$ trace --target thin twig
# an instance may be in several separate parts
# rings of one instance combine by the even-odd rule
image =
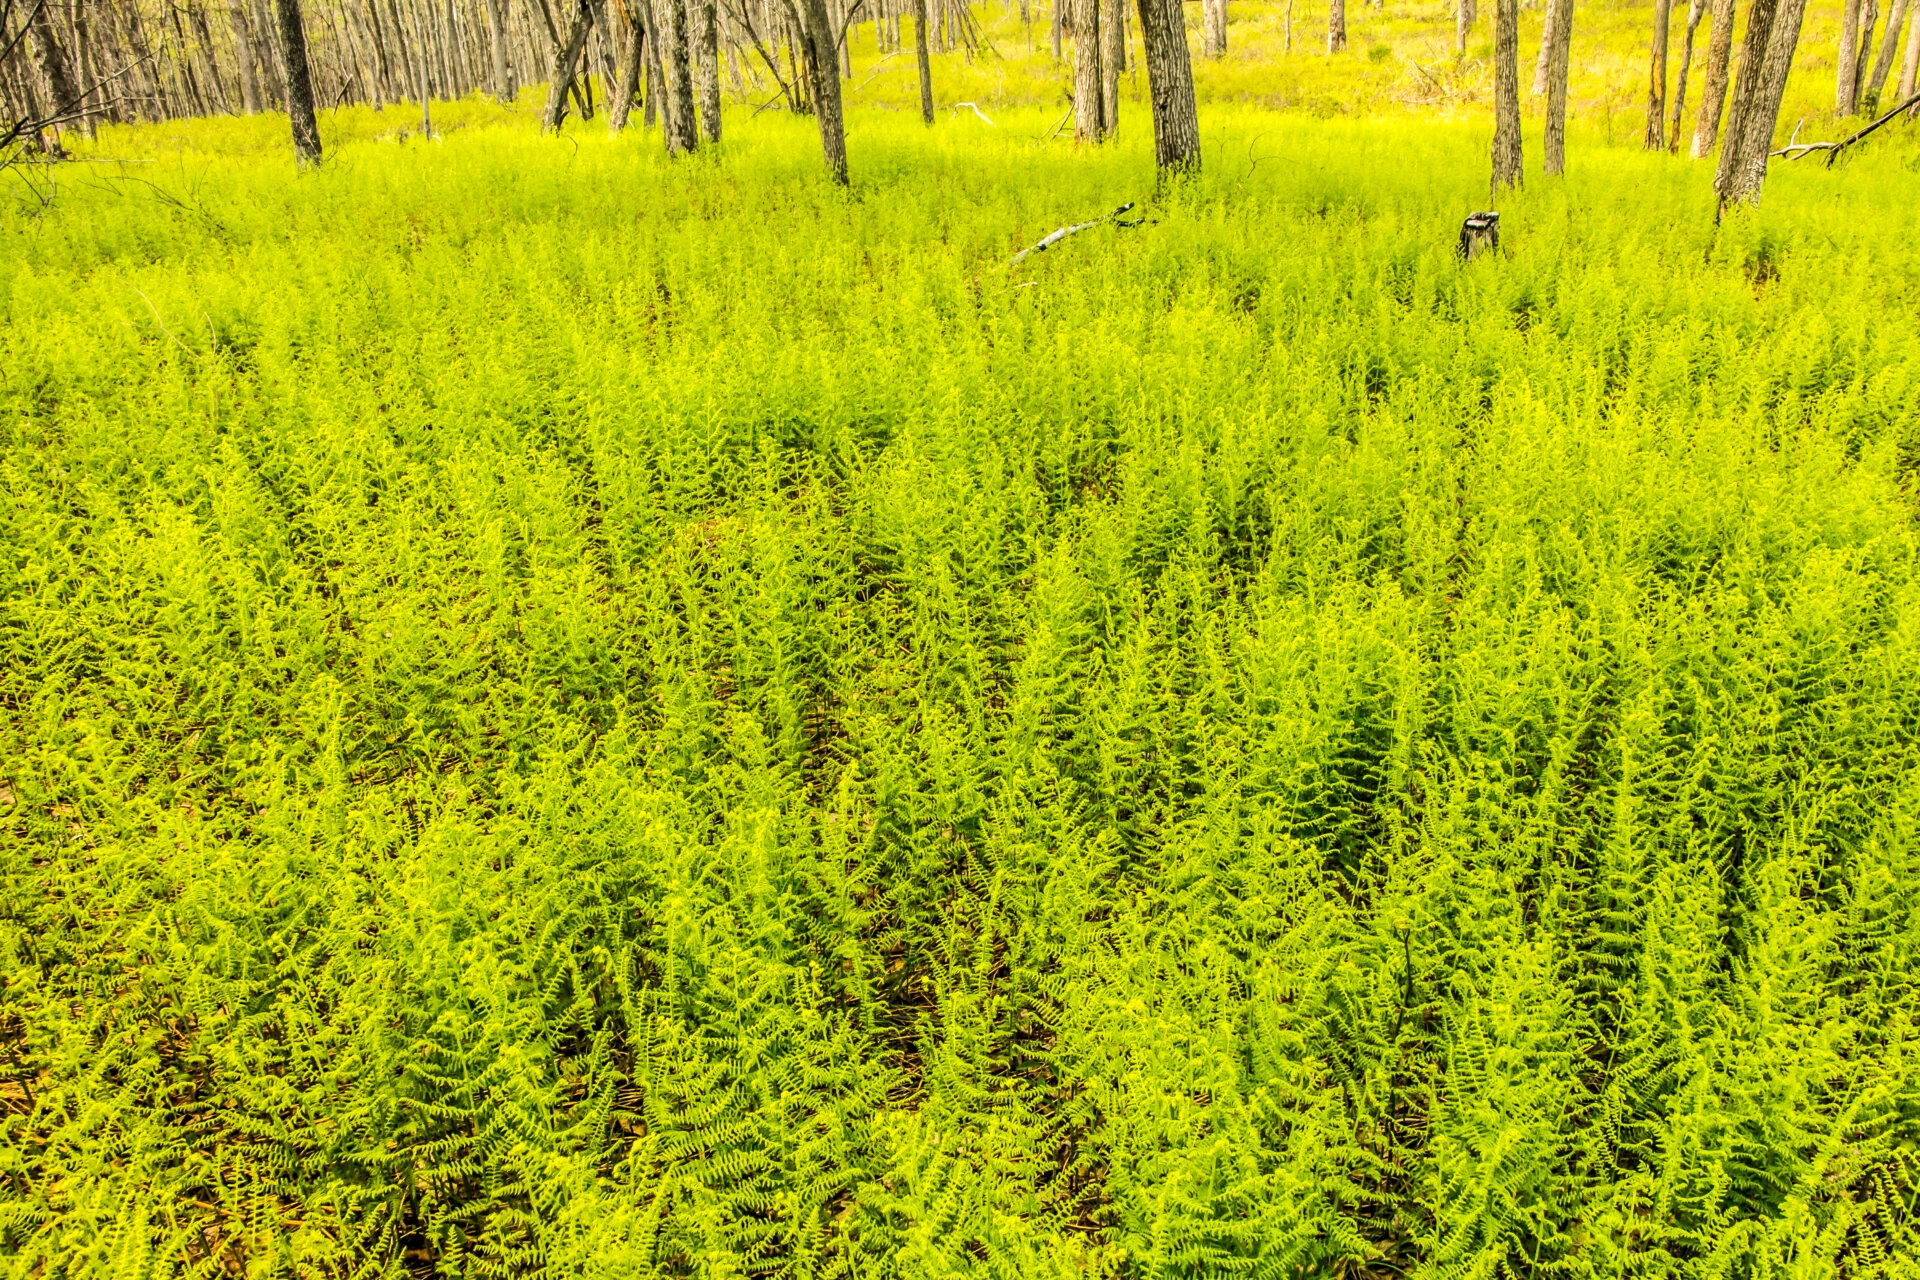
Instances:
[[[1833,165],[1842,151],[1864,139],[1902,113],[1920,105],[1920,94],[1917,94],[1840,141],[1799,144],[1795,143],[1799,129],[1798,124],[1789,143],[1784,149],[1771,152],[1771,156],[1792,160],[1816,152],[1827,152],[1827,167]]]
[[[972,110],[975,115],[991,127],[997,127],[993,121],[984,115],[974,102],[969,101],[952,104],[952,114],[957,114],[958,109],[965,108]]]
[[[149,308],[162,332],[184,352],[197,361],[202,360],[202,356],[189,348],[166,327],[157,309],[148,297],[137,286],[133,286],[135,292],[139,295]]]

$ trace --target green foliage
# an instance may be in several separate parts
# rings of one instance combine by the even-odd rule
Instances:
[[[0,1265],[8,1276],[1552,1277],[1913,1277],[1920,1250],[1920,594],[1912,494],[1920,383],[1904,137],[1839,170],[1777,172],[1761,213],[1715,232],[1701,173],[1661,156],[1593,149],[1572,178],[1507,205],[1501,257],[1459,264],[1451,240],[1485,181],[1482,129],[1208,115],[1209,174],[1139,228],[1091,230],[1009,272],[1011,252],[1150,183],[1144,131],[1092,156],[1034,147],[1053,112],[1009,113],[996,131],[855,113],[856,192],[827,191],[806,122],[762,117],[718,154],[671,166],[643,138],[544,140],[472,103],[433,148],[381,140],[371,112],[338,116],[327,168],[298,177],[242,123],[108,136],[101,150],[158,162],[70,177],[46,212],[6,212],[0,495]]]

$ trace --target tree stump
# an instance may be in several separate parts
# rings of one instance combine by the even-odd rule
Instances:
[[[1484,250],[1497,250],[1499,246],[1499,212],[1483,211],[1470,214],[1464,221],[1459,235],[1458,252],[1462,260],[1470,261]]]

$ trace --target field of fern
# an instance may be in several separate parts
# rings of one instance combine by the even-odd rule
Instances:
[[[1451,239],[1486,193],[1485,119],[1285,115],[1205,102],[1205,175],[1156,201],[1145,128],[1094,154],[1042,143],[1059,108],[1009,95],[937,124],[854,100],[851,195],[828,189],[809,122],[740,109],[720,152],[669,164],[653,136],[539,138],[523,112],[456,103],[424,146],[398,109],[327,116],[328,164],[296,176],[276,118],[120,130],[0,220],[0,1274],[12,1277],[1586,1277],[1909,1277],[1920,1273],[1920,254],[1911,211],[1920,137],[1894,128],[1840,170],[1776,166],[1761,210],[1716,229],[1702,168],[1613,145],[1591,114],[1576,127],[1570,176],[1503,201],[1505,255],[1459,264]],[[1096,228],[1010,268],[1016,249],[1133,199],[1141,226]]]

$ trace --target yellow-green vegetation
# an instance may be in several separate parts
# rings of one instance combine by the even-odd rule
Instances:
[[[324,115],[326,166],[296,175],[279,118],[108,132],[54,192],[0,213],[0,1269],[17,1278],[136,1276],[1913,1276],[1920,1246],[1920,593],[1911,477],[1920,456],[1913,135],[1892,129],[1843,169],[1778,167],[1761,209],[1716,229],[1703,169],[1576,131],[1569,177],[1506,200],[1503,255],[1458,263],[1452,235],[1486,192],[1485,120],[1322,119],[1207,104],[1205,174],[1156,202],[1145,128],[1096,153],[1040,143],[1059,111],[1037,86],[925,130],[910,112],[853,108],[853,192],[828,187],[810,121],[738,110],[721,150],[670,164],[653,136],[540,138],[521,115],[473,102],[441,110],[442,142],[398,141],[404,112]],[[1131,198],[1143,225],[1096,227],[1010,270],[1014,250]]]

